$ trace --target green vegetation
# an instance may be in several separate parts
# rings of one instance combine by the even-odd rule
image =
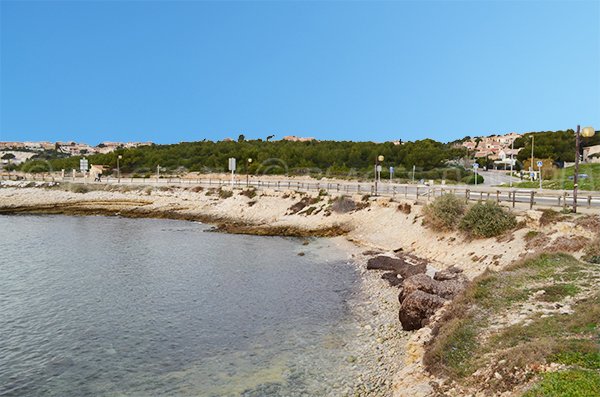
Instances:
[[[591,397],[600,395],[600,375],[596,372],[584,370],[570,370],[566,371],[544,374],[541,382],[532,389],[524,394],[523,397]]]
[[[529,320],[498,328],[492,327],[511,313],[519,313],[522,304],[533,299],[549,302],[559,302],[566,297],[581,293],[591,279],[596,280],[600,277],[600,269],[576,260],[571,256],[563,254],[543,255],[522,261],[501,272],[488,271],[479,277],[455,300],[444,314],[442,321],[434,331],[434,337],[427,347],[424,359],[427,369],[434,374],[450,378],[460,384],[467,385],[477,381],[475,371],[499,372],[500,376],[486,385],[487,391],[506,391],[537,376],[536,368],[551,363],[563,364],[568,367],[564,370],[540,375],[537,384],[524,396],[596,396],[600,389],[600,292],[588,288],[587,297],[581,298],[571,306],[572,313],[545,315],[541,313],[531,313]]]
[[[481,184],[484,182],[484,178],[480,175],[478,173],[476,178],[474,173],[463,178],[462,181],[463,183],[471,185],[474,185],[476,180],[477,180],[477,184]]]
[[[453,230],[457,229],[462,218],[465,212],[466,205],[464,200],[452,194],[446,194],[437,198],[432,202],[424,207],[423,212],[425,224],[437,230]]]
[[[397,145],[392,143],[318,141],[306,142],[275,141],[271,142],[259,140],[187,142],[169,145],[154,145],[128,149],[120,149],[112,153],[87,156],[90,163],[105,165],[112,169],[116,168],[116,161],[119,154],[123,156],[120,162],[121,171],[125,173],[138,173],[142,175],[154,172],[157,166],[165,167],[169,172],[187,171],[196,172],[224,172],[230,156],[238,159],[240,173],[261,174],[320,174],[359,177],[372,174],[375,160],[378,155],[385,155],[382,178],[389,177],[388,165],[395,166],[395,177],[411,180],[413,164],[417,169],[415,179],[445,179],[459,182],[467,173],[462,167],[446,165],[466,156],[466,150],[428,139]],[[29,172],[47,172],[51,170],[69,169],[78,169],[80,156],[63,158],[57,154],[34,159],[23,164],[21,170]],[[253,162],[248,165],[245,159],[252,158]]]
[[[472,205],[460,222],[459,228],[464,232],[473,237],[480,238],[487,238],[497,236],[515,227],[517,223],[514,214],[493,202],[483,202]]]
[[[514,148],[523,148],[516,157],[519,161],[523,162],[531,156],[531,148],[532,142],[531,135],[535,135],[534,152],[534,158],[539,159],[551,159],[558,162],[573,162],[575,159],[575,135],[574,130],[567,130],[565,131],[547,131],[543,132],[529,133],[518,139],[514,143]],[[600,134],[597,133],[594,137],[582,139],[582,146],[591,146],[600,144]]]
[[[574,167],[568,167],[570,168],[555,169],[548,178],[545,173],[545,179],[541,182],[544,189],[572,190],[574,184],[573,179],[574,171]],[[600,190],[600,164],[596,163],[594,164],[581,164],[579,174],[587,174],[588,178],[579,178],[579,190],[595,191]],[[539,188],[539,181],[525,181],[516,184],[517,187],[528,188]]]

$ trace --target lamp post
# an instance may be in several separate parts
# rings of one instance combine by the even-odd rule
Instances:
[[[118,179],[118,183],[120,183],[121,174],[120,171],[120,160],[122,159],[122,155],[118,155],[117,160],[117,167]]]
[[[374,195],[377,196],[378,194],[377,186],[380,179],[381,165],[381,164],[384,160],[384,155],[380,155],[376,157],[375,164],[375,184]]]
[[[586,138],[591,137],[595,135],[595,131],[593,127],[585,127],[581,130],[580,125],[577,125],[576,134],[576,147],[575,162],[574,179],[573,196],[573,212],[577,214],[577,204],[578,182],[579,167],[580,151],[580,137],[582,136]]]
[[[250,164],[251,166],[252,160],[253,162],[252,158],[248,158],[247,160],[246,169],[246,182],[247,188],[249,185],[249,173],[248,171]]]
[[[530,172],[531,181],[533,181],[534,177],[534,165],[533,167],[534,161],[534,140],[535,136],[533,135],[531,135],[532,143],[531,155]]]
[[[511,167],[510,178],[509,183],[511,188],[513,184],[512,178],[513,180],[513,176],[514,158],[514,140],[513,138],[511,145]]]

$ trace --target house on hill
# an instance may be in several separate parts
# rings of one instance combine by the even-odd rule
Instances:
[[[596,146],[592,146],[583,148],[583,160],[584,162],[593,163],[600,163],[600,145],[594,145]]]

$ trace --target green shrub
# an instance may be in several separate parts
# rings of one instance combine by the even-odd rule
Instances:
[[[497,236],[515,227],[517,223],[514,215],[494,202],[484,202],[473,205],[467,212],[460,222],[460,229],[473,237],[482,238],[487,238]]]
[[[435,229],[448,230],[454,230],[458,227],[462,217],[464,214],[466,206],[463,200],[452,194],[446,194],[437,198],[431,203],[424,207],[424,216],[425,224]]]
[[[475,184],[475,174],[472,174],[467,176],[462,179],[462,182],[466,184],[473,185]],[[478,174],[477,175],[477,184],[482,184],[484,181],[484,177]]]

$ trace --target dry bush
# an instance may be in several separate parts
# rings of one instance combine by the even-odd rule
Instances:
[[[571,237],[567,236],[558,236],[546,249],[547,251],[552,252],[576,252],[580,251],[589,245],[591,239],[581,236],[575,236]]]
[[[596,264],[600,264],[600,236],[593,241],[593,242],[589,244],[585,251],[585,255],[583,258],[585,261]]]
[[[336,198],[332,201],[331,210],[337,213],[347,213],[356,210],[356,203],[350,198],[346,196],[341,196]]]
[[[253,188],[248,188],[250,189],[245,189],[239,194],[247,197],[250,199],[254,198],[257,194],[255,189]]]
[[[436,230],[454,230],[459,226],[461,219],[464,215],[466,206],[463,200],[452,194],[446,194],[437,198],[432,202],[423,208],[424,224]]]
[[[198,193],[204,190],[203,187],[199,186],[194,186],[189,189],[191,192]]]
[[[575,220],[575,225],[579,226],[587,230],[594,231],[600,231],[600,215],[585,215]]]
[[[225,199],[229,198],[233,196],[233,191],[220,188],[218,192],[218,194],[221,199]]]
[[[412,207],[410,204],[406,203],[403,203],[398,205],[397,210],[405,214],[409,214],[411,213]]]
[[[545,209],[541,211],[542,213],[539,220],[539,225],[541,226],[545,226],[547,225],[556,223],[561,221],[565,219],[566,217],[560,213],[552,209]]]

